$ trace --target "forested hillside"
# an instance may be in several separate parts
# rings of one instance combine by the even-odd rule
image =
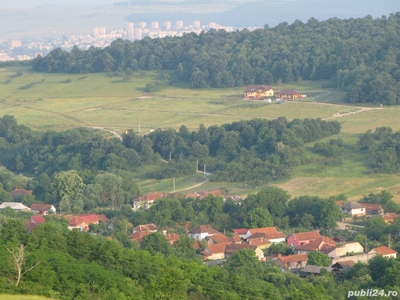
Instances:
[[[40,72],[88,73],[97,72],[124,71],[128,73],[137,70],[176,70],[178,79],[189,82],[193,88],[242,86],[248,84],[269,84],[302,80],[330,79],[332,87],[344,88],[348,93],[348,100],[353,103],[400,104],[400,73],[399,69],[400,41],[400,12],[389,16],[375,19],[369,16],[358,19],[339,20],[335,18],[320,22],[311,18],[306,24],[296,20],[293,24],[282,23],[273,28],[258,29],[252,32],[245,30],[228,33],[224,31],[212,31],[198,35],[192,33],[179,37],[168,37],[160,39],[147,38],[134,42],[118,39],[109,46],[103,49],[93,47],[86,51],[79,50],[76,46],[70,53],[57,48],[43,58],[39,57],[34,60],[33,69]]]

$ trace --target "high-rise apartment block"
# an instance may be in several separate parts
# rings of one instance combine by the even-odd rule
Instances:
[[[165,30],[170,30],[172,27],[172,23],[170,21],[166,21],[162,24],[164,24]]]
[[[17,48],[22,46],[22,42],[19,40],[10,40],[8,44],[10,50],[11,49]]]
[[[151,23],[151,29],[159,29],[159,22],[154,21],[152,22]]]
[[[200,28],[200,21],[197,20],[193,22],[193,26],[196,28]]]
[[[134,39],[142,39],[142,29],[140,28],[134,28]]]
[[[182,29],[183,27],[183,21],[182,20],[178,20],[177,22],[176,20],[176,26],[175,24],[176,29]]]
[[[139,22],[138,25],[138,27],[142,29],[146,27],[147,26],[146,22]]]
[[[130,22],[128,24],[127,22],[126,30],[126,34],[128,39],[133,39],[134,37],[134,24]]]

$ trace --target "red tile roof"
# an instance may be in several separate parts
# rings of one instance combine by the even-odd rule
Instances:
[[[69,218],[69,226],[77,226],[88,225],[86,221],[82,218],[77,216],[72,216],[74,217]]]
[[[157,231],[157,226],[155,224],[151,223],[150,224],[140,225],[139,225],[134,228],[133,227],[133,232],[144,232],[148,231],[150,232]]]
[[[247,233],[248,229],[246,228],[238,228],[236,229],[232,229],[233,232],[238,234],[241,235],[245,235]]]
[[[332,248],[335,248],[337,244],[336,242],[328,237],[324,236],[322,236],[307,244],[297,246],[295,250],[314,251],[322,250],[322,248],[326,248],[324,249],[329,250]]]
[[[387,221],[392,221],[398,217],[398,214],[394,213],[385,213],[383,216],[384,220]]]
[[[296,233],[292,234],[298,239],[296,240],[303,241],[307,241],[314,240],[321,237],[321,236],[318,231],[314,231],[310,232],[306,232]]]
[[[379,247],[373,248],[374,251],[375,249],[375,251],[383,256],[386,255],[396,254],[398,252],[394,250],[385,246],[381,246]]]
[[[278,232],[276,228],[274,227],[266,227],[264,228],[257,228],[249,229],[249,231],[252,235],[247,238],[247,240],[255,238],[258,238],[263,237],[269,239],[285,238],[285,236],[282,232]]]
[[[96,224],[100,221],[102,221],[106,223],[110,221],[109,220],[104,214],[81,214],[77,216],[83,219],[89,224],[91,224],[96,223]]]
[[[141,243],[142,240],[144,236],[151,234],[151,232],[149,231],[143,231],[141,232],[136,232],[132,234],[129,236],[131,240],[138,241],[136,242]]]
[[[40,211],[47,211],[54,205],[50,204],[32,204],[30,208],[31,210]]]
[[[159,193],[150,193],[143,196],[139,197],[133,200],[136,201],[152,201],[163,198],[166,196],[164,193],[157,192]]]
[[[278,255],[278,259],[285,263],[291,262],[308,261],[308,255],[306,254],[300,254],[287,256],[283,256],[279,254]]]
[[[268,90],[274,89],[270,86],[260,85],[251,85],[246,87],[244,92],[246,93],[253,92],[254,92],[260,89],[266,91],[270,91]]]
[[[257,249],[258,246],[257,245],[243,244],[228,244],[226,248],[226,253],[232,253],[236,251],[238,251],[244,249],[253,249],[253,250]]]
[[[285,89],[280,91],[276,94],[281,95],[300,95],[300,93],[295,90],[287,89]]]
[[[209,239],[214,241],[216,243],[225,243],[232,242],[232,238],[230,238],[224,235],[225,234],[217,233],[219,234],[214,234],[214,235],[209,237]]]
[[[34,223],[38,224],[42,224],[47,220],[42,217],[43,216],[38,215],[34,215],[36,216],[32,216],[31,219]]]
[[[223,253],[225,253],[225,251],[227,247],[230,243],[222,243],[220,244],[209,244],[202,253],[202,254],[207,256],[208,255]]]
[[[374,211],[379,211],[383,209],[381,205],[379,204],[362,203],[361,203],[359,204],[363,205],[366,209]]]
[[[180,236],[178,234],[174,233],[169,233],[171,234],[167,234],[165,235],[168,240],[169,241],[171,245],[173,245],[175,241],[179,240]]]
[[[272,244],[270,241],[262,237],[261,238],[257,238],[251,239],[245,242],[244,244],[247,244],[255,246],[263,246],[267,245]]]
[[[200,225],[196,227],[189,231],[189,234],[198,234],[205,233],[213,234],[217,234],[221,233],[217,231],[211,227],[207,225]]]
[[[11,194],[13,197],[20,196],[24,196],[32,194],[32,190],[20,189],[17,188],[12,191],[11,190]]]

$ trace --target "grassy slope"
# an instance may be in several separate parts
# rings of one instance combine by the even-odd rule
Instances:
[[[384,107],[358,113],[346,115],[360,110],[362,108],[344,104],[343,100],[345,96],[344,92],[332,90],[328,91],[321,88],[323,82],[303,82],[276,87],[276,89],[293,88],[313,96],[303,99],[301,103],[290,103],[279,105],[260,102],[243,102],[242,97],[243,88],[193,90],[186,87],[171,86],[157,93],[149,94],[144,92],[144,88],[148,82],[159,78],[159,72],[140,72],[133,74],[130,82],[122,82],[121,78],[99,74],[72,75],[68,74],[44,74],[32,73],[26,68],[22,76],[11,79],[10,83],[5,83],[16,71],[16,69],[0,69],[0,105],[1,115],[8,114],[14,115],[20,123],[25,124],[34,129],[44,130],[48,129],[63,130],[67,128],[86,126],[101,126],[122,132],[127,128],[138,129],[140,123],[141,133],[148,133],[151,129],[172,127],[178,129],[183,123],[193,131],[202,123],[208,126],[258,117],[271,119],[283,116],[289,119],[300,118],[329,118],[338,114],[344,115],[335,119],[342,124],[342,131],[339,136],[350,146],[356,142],[360,133],[381,126],[389,126],[396,130],[400,130],[399,107]],[[349,155],[340,166],[318,163],[297,167],[293,170],[293,179],[276,185],[287,190],[294,196],[313,194],[324,196],[344,193],[349,197],[357,198],[365,194],[383,189],[391,191],[399,202],[400,181],[398,175],[369,174],[367,165],[368,157],[364,155]],[[137,175],[143,191],[172,191],[172,180],[159,181],[144,179],[145,170]],[[208,183],[194,190],[225,187],[233,193],[245,194],[255,191],[256,187],[249,187],[242,183]],[[176,190],[185,188],[202,180],[201,176],[176,180]],[[38,82],[34,86],[26,89],[20,88],[32,82]]]

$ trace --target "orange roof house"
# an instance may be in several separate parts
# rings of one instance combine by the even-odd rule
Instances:
[[[307,265],[308,259],[308,255],[306,254],[299,254],[295,255],[285,256],[278,254],[278,258],[276,261],[277,264],[283,268],[289,270],[298,270],[305,267]]]
[[[133,233],[138,232],[143,232],[147,231],[151,233],[156,232],[158,230],[156,225],[152,223],[148,224],[135,226],[132,230]]]
[[[245,88],[244,93],[244,100],[251,100],[256,99],[254,100],[259,100],[263,99],[267,97],[271,97],[274,95],[274,91],[272,87],[263,85],[250,85]]]
[[[379,247],[374,248],[368,253],[373,254],[379,254],[386,258],[396,258],[397,254],[397,251],[393,250],[394,249],[389,248],[386,246],[381,246]]]
[[[276,97],[279,98],[287,100],[293,100],[293,101],[298,98],[302,98],[302,94],[296,91],[297,90],[288,89],[284,89],[286,90],[282,90],[276,93]]]
[[[142,241],[143,237],[152,233],[153,232],[147,231],[139,231],[135,232],[129,236],[132,241],[135,241],[139,243],[139,245]]]
[[[31,195],[33,191],[32,190],[20,189],[17,188],[12,191],[11,190],[11,194],[13,197],[22,196]]]
[[[256,246],[257,246],[261,249],[269,248],[268,247],[272,244],[269,240],[262,237],[258,238],[250,239],[243,244],[246,244]]]
[[[156,200],[169,197],[173,197],[173,194],[169,193],[164,193],[156,192],[154,193],[150,193],[143,196],[141,196],[133,200],[133,205],[132,209],[134,210],[138,210],[139,208],[146,209],[147,209],[153,205]]]
[[[307,232],[295,233],[290,236],[287,241],[288,245],[292,247],[298,247],[296,246],[307,244],[321,237],[321,236],[318,231],[313,231],[311,232]]]
[[[165,234],[165,236],[168,240],[170,242],[171,246],[178,240],[179,240],[180,236],[178,234],[174,233],[169,233],[171,234]]]
[[[201,240],[205,239],[206,237],[211,236],[216,234],[220,234],[221,233],[217,231],[211,227],[207,225],[199,225],[188,232],[189,237],[194,239]]]
[[[247,240],[257,238],[263,238],[268,239],[271,243],[275,243],[284,242],[285,240],[285,236],[282,232],[276,231],[278,230],[274,227],[266,227],[262,228],[253,228],[249,229],[244,237]]]
[[[336,248],[337,243],[333,240],[328,237],[324,236],[321,236],[315,240],[310,242],[309,243],[297,246],[295,249],[298,254],[306,254],[309,252],[315,251],[319,251],[326,254],[331,252],[332,250]]]
[[[398,218],[398,214],[394,213],[385,213],[383,216],[383,218],[385,222],[385,223],[389,223],[394,222],[395,219]]]
[[[56,213],[56,208],[51,204],[32,204],[30,208],[33,213],[35,214],[39,214],[46,215],[51,212],[54,213]]]

